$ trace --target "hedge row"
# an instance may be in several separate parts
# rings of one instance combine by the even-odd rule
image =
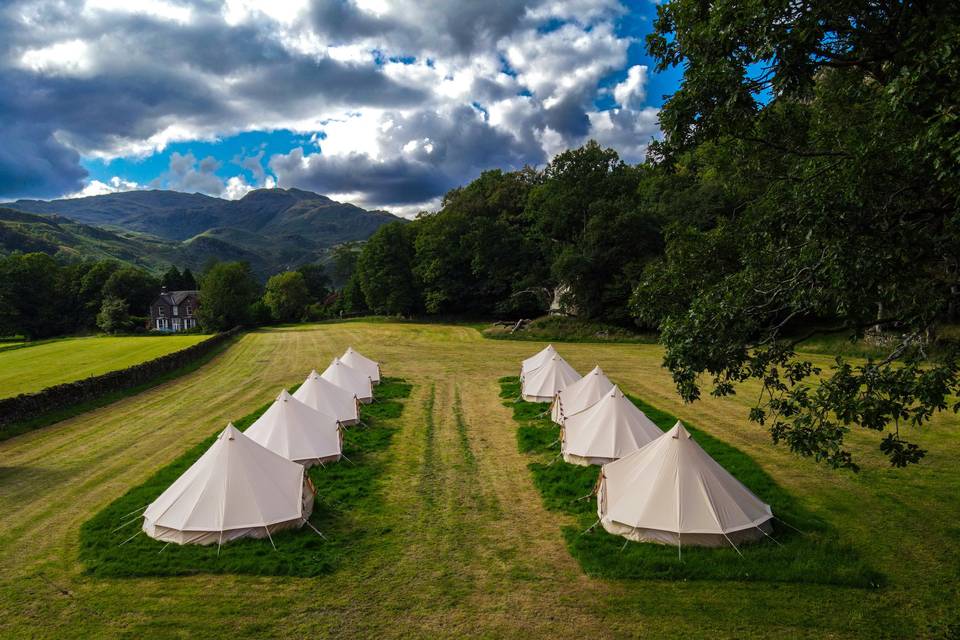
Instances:
[[[239,327],[226,332],[220,333],[189,347],[136,365],[80,380],[48,387],[38,392],[24,394],[0,400],[0,434],[13,425],[37,418],[51,412],[68,408],[78,404],[94,401],[107,395],[146,384],[159,377],[191,364],[231,338],[240,331]]]

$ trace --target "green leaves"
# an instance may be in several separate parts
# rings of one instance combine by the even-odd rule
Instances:
[[[254,276],[248,263],[242,262],[221,262],[213,265],[203,276],[201,280],[200,296],[201,302],[196,314],[205,331],[223,331],[252,321],[252,306],[258,299],[260,292],[260,286]]]
[[[900,437],[899,425],[922,426],[958,392],[958,368],[953,346],[936,340],[935,327],[955,320],[960,271],[958,118],[954,118],[960,68],[956,56],[945,55],[959,39],[960,9],[938,2],[935,9],[908,3],[876,4],[855,1],[712,3],[678,0],[662,7],[649,47],[662,66],[684,65],[684,82],[660,113],[666,140],[655,147],[654,161],[676,189],[666,198],[673,208],[664,258],[648,266],[632,298],[632,311],[644,322],[660,327],[666,363],[684,400],[699,399],[704,380],[716,397],[733,394],[741,383],[755,379],[763,388],[749,419],[768,427],[774,440],[837,467],[857,468],[844,439],[853,426],[883,432],[880,448],[896,467],[919,461],[924,451]],[[824,373],[794,349],[810,336],[835,334],[861,340],[868,332],[883,356],[865,363],[839,360]],[[680,202],[693,212],[677,213]]]

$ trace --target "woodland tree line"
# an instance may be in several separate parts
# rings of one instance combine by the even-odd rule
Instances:
[[[567,304],[585,318],[657,330],[666,349],[665,361],[684,400],[697,400],[705,386],[715,396],[734,394],[740,382],[757,380],[763,391],[749,415],[793,450],[839,467],[857,468],[844,437],[854,425],[877,431],[881,449],[897,467],[920,461],[925,451],[910,440],[907,428],[923,426],[937,411],[959,408],[960,366],[956,344],[943,338],[943,327],[956,320],[960,280],[960,4],[945,2],[865,2],[856,0],[707,4],[693,0],[674,0],[661,6],[647,46],[660,68],[683,66],[683,82],[660,111],[663,139],[651,144],[646,162],[631,166],[594,142],[558,155],[542,170],[490,171],[445,195],[440,211],[382,227],[360,248],[342,247],[332,264],[342,285],[333,296],[320,267],[273,276],[263,293],[244,264],[216,265],[203,278],[205,325],[224,327],[241,320],[335,317],[342,313],[470,315],[489,317],[530,317],[546,310],[556,287],[563,285]],[[817,334],[882,336],[887,355],[861,363],[839,358],[823,371],[795,348]]]

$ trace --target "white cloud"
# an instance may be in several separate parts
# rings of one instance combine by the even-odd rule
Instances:
[[[632,108],[641,107],[646,96],[646,88],[648,67],[644,65],[633,65],[628,71],[628,75],[626,79],[615,86],[613,90],[614,98],[621,107]]]
[[[144,187],[133,181],[125,180],[117,176],[113,176],[107,183],[97,180],[90,180],[83,189],[65,197],[76,198],[94,196],[127,191],[137,190]]]
[[[83,11],[103,11],[145,15],[156,18],[184,24],[188,23],[192,20],[193,14],[191,7],[160,0],[86,0]]]
[[[44,47],[26,50],[20,57],[21,66],[32,71],[45,74],[60,75],[88,75],[93,69],[92,52],[87,43],[79,39],[71,39]]]
[[[658,116],[659,110],[652,107],[646,107],[638,110],[626,109],[614,109],[589,113],[590,125],[589,137],[595,139],[602,145],[616,148],[624,160],[635,163],[643,161],[650,141],[660,135]]]
[[[309,5],[308,0],[227,0],[223,5],[222,14],[225,21],[232,26],[265,17],[287,25],[291,24],[304,13]]]
[[[248,184],[242,176],[232,176],[227,181],[221,197],[231,200],[238,200],[254,189],[255,187]]]
[[[611,23],[601,23],[588,31],[576,24],[568,23],[557,29],[544,34],[532,29],[504,42],[506,57],[511,66],[518,74],[518,81],[527,87],[550,108],[569,95],[595,91],[597,83],[602,76],[624,64],[629,40],[615,36]]]

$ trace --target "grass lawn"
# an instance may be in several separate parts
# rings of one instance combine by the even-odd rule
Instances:
[[[191,334],[187,335],[155,336],[66,338],[0,351],[0,397],[8,397],[37,391],[50,386],[81,379],[134,365],[188,347],[210,336]]]
[[[747,458],[791,503],[759,491],[781,513],[790,511],[823,523],[833,549],[850,549],[856,557],[836,556],[840,568],[863,565],[885,577],[881,588],[791,581],[674,578],[650,572],[629,579],[607,577],[572,554],[564,530],[581,530],[581,514],[546,508],[528,467],[541,454],[518,452],[517,424],[500,397],[499,378],[516,374],[519,361],[545,344],[484,339],[474,328],[448,325],[357,321],[247,332],[197,371],[68,420],[0,442],[0,634],[1,638],[126,637],[442,637],[857,638],[946,637],[960,620],[960,417],[939,415],[929,427],[909,434],[930,452],[920,465],[906,470],[890,468],[877,448],[878,434],[851,433],[851,445],[864,470],[857,474],[834,471],[772,445],[766,432],[746,420],[746,411],[759,389],[748,384],[738,396],[683,405],[677,398],[669,374],[660,368],[663,350],[654,344],[559,344],[562,355],[582,373],[600,362],[608,375],[641,399],[696,426],[701,445],[708,436]],[[336,555],[320,557],[315,576],[201,572],[188,575],[106,575],[85,562],[84,524],[208,438],[228,421],[252,413],[274,397],[281,386],[300,381],[311,368],[322,368],[349,344],[382,362],[384,374],[404,379],[413,386],[401,415],[393,420],[391,444],[371,455],[377,479],[369,501],[341,512],[323,510]],[[225,544],[221,558],[241,552]],[[701,561],[684,551],[685,565]]]
[[[644,543],[626,543],[622,537],[611,535],[595,524],[597,520],[596,499],[592,495],[600,470],[598,466],[579,466],[566,463],[560,458],[559,429],[544,413],[546,405],[519,400],[520,386],[518,377],[500,378],[501,395],[518,423],[517,438],[520,451],[533,454],[536,461],[528,465],[547,508],[576,516],[577,524],[564,527],[564,535],[571,553],[588,574],[611,578],[660,578],[674,580],[690,579],[814,583],[879,588],[885,579],[858,559],[855,547],[838,543],[836,533],[821,519],[804,509],[748,456],[735,448],[704,433],[689,423],[684,424],[702,448],[763,500],[771,505],[777,518],[772,537],[755,544],[742,545],[743,558],[731,547],[717,549],[685,547],[681,559],[676,547]],[[677,418],[638,399],[630,398],[664,432],[675,425]]]
[[[392,423],[400,416],[403,406],[397,399],[409,397],[410,386],[401,380],[385,378],[375,389],[376,402],[363,407],[363,419],[367,426],[349,429],[344,436],[344,452],[349,460],[308,470],[318,494],[310,522],[327,537],[325,541],[307,526],[274,534],[275,551],[269,539],[242,539],[223,546],[167,545],[137,532],[143,521],[142,516],[129,516],[154,500],[208,449],[216,437],[215,433],[102,510],[82,527],[80,557],[89,574],[101,576],[168,576],[201,573],[312,576],[328,572],[375,542],[370,532],[358,527],[354,511],[376,509],[379,501],[378,480],[382,473],[382,458],[376,454],[388,446],[397,428]],[[233,422],[238,429],[245,430],[271,405],[267,403],[255,411]]]

